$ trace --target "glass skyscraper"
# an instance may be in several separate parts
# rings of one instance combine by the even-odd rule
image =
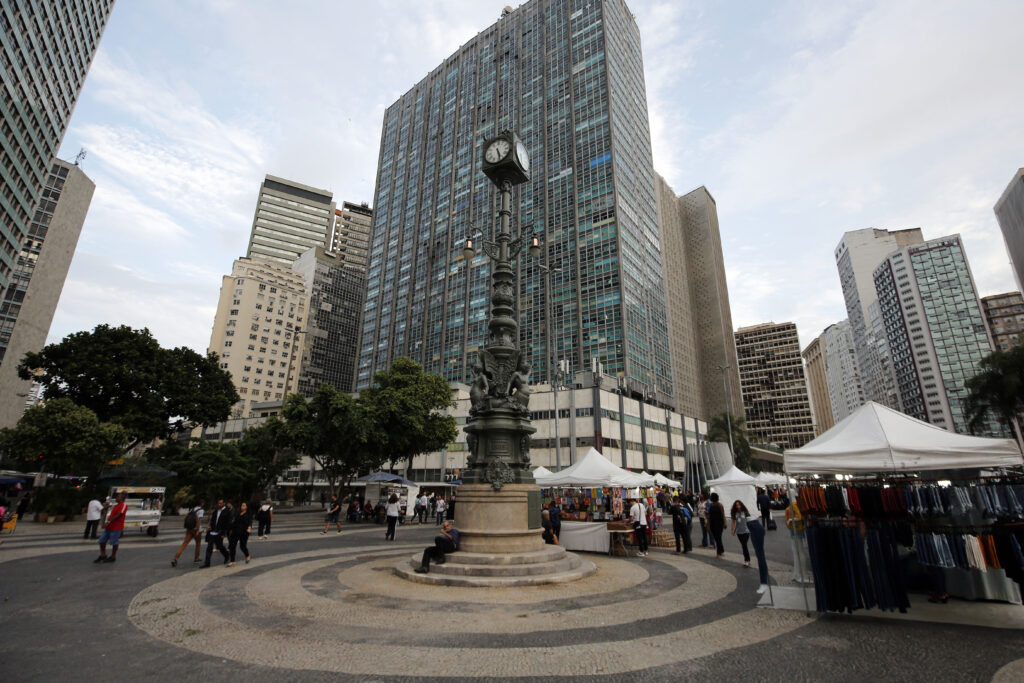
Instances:
[[[5,0],[0,7],[0,130],[0,292],[7,286],[37,203],[42,193],[53,162],[113,5],[112,0]]]
[[[532,349],[534,382],[551,378],[551,360],[566,360],[572,370],[590,370],[598,361],[605,374],[625,376],[632,391],[656,391],[659,399],[670,404],[673,390],[650,139],[639,29],[623,0],[533,0],[514,10],[506,10],[496,23],[477,34],[385,111],[379,160],[368,283],[357,372],[357,389],[371,384],[373,373],[406,355],[453,381],[468,381],[477,350],[486,342],[490,262],[483,255],[466,262],[461,253],[465,240],[479,230],[486,239],[493,234],[497,192],[480,171],[482,141],[508,128],[520,134],[532,158],[532,179],[514,190],[514,221],[538,229],[546,250],[538,262],[552,268],[550,292],[537,260],[524,257],[517,262],[522,346]],[[552,354],[547,354],[547,303],[550,296]]]

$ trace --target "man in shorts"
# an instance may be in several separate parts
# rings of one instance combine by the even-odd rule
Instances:
[[[105,526],[99,538],[100,555],[93,563],[112,563],[116,561],[119,545],[119,540],[124,528],[127,511],[127,506],[125,502],[125,496],[124,492],[117,492],[116,497],[116,503],[110,508]],[[108,542],[112,545],[112,554],[108,557],[106,553],[106,546]]]
[[[332,496],[328,509],[325,527],[321,534],[321,535],[326,534],[332,522],[337,526],[337,533],[341,533],[342,530],[339,519],[341,506],[337,499],[337,496]]]

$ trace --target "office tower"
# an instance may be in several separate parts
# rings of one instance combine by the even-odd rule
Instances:
[[[835,424],[829,394],[823,338],[824,334],[816,338],[802,351],[809,395],[816,434],[824,433]]]
[[[656,175],[656,191],[661,249],[666,267],[664,277],[668,305],[669,333],[676,406],[681,412],[708,420],[729,410],[735,415],[743,417],[743,409],[725,270],[715,200],[705,188],[701,187],[679,198],[662,177]],[[730,392],[727,398],[724,393],[727,386]]]
[[[986,321],[995,350],[1006,351],[1021,343],[1021,335],[1024,331],[1024,299],[1019,291],[983,297],[981,302]]]
[[[267,259],[243,257],[234,262],[231,275],[224,275],[209,350],[219,354],[221,367],[230,373],[241,398],[232,411],[231,418],[248,418],[260,403],[283,400],[284,396],[295,391],[296,364],[301,356],[301,334],[296,333],[303,329],[308,297],[303,277],[288,266]]]
[[[247,254],[251,258],[263,258],[290,266],[301,254],[313,247],[328,247],[334,226],[336,206],[331,192],[314,188],[267,174],[260,188]]]
[[[0,3],[0,84],[2,133],[0,150],[0,292],[7,286],[53,162],[114,3],[110,0],[68,0],[61,2],[38,0],[21,0]]]
[[[26,353],[38,351],[45,345],[50,326],[95,188],[93,182],[76,166],[58,159],[53,163],[19,254],[7,288],[3,288],[0,303],[0,397],[0,427],[16,425],[26,407],[26,402],[16,398],[30,398],[31,381],[18,379],[16,367]]]
[[[485,255],[466,261],[461,256],[466,239],[480,229],[485,240],[494,236],[496,188],[481,173],[482,141],[508,128],[520,134],[534,162],[531,181],[515,187],[512,224],[538,229],[544,249],[540,260],[523,256],[516,261],[521,345],[532,352],[532,381],[543,382],[553,379],[553,361],[566,360],[571,371],[596,368],[610,375],[622,375],[629,392],[672,404],[672,383],[646,97],[638,26],[622,0],[581,3],[564,0],[530,0],[478,33],[385,111],[381,141],[365,313],[357,373],[357,389],[370,384],[373,373],[406,355],[450,380],[468,382],[477,352],[487,339],[490,262]],[[551,268],[550,292],[540,265]],[[546,333],[549,299],[551,334]]]
[[[365,203],[357,204],[345,201],[340,209],[336,209],[329,251],[335,255],[343,265],[357,268],[364,273],[368,270],[369,249],[372,227],[373,210]]]
[[[306,252],[296,260],[292,269],[303,277],[308,298],[306,324],[301,331],[304,336],[301,362],[296,364],[297,391],[310,398],[321,384],[327,383],[344,392],[351,392],[353,388],[356,353],[366,281],[365,271],[345,263],[342,256],[316,246]]]
[[[1013,267],[1018,286],[1024,288],[1024,168],[1019,168],[996,204],[994,210],[1004,238]]]
[[[852,335],[851,327],[847,319],[826,328],[822,335],[824,347],[826,374],[830,405],[832,410],[833,421],[837,423],[844,419],[865,402],[863,387],[860,377]]]
[[[920,228],[894,231],[869,228],[845,233],[835,251],[835,255],[846,306],[865,398],[899,410],[899,393],[896,389],[887,340],[875,333],[883,327],[879,320],[871,318],[871,306],[878,298],[874,288],[873,271],[889,254],[904,246],[924,242]]]
[[[790,322],[778,324],[770,322],[738,329],[735,334],[747,428],[752,443],[772,443],[784,448],[795,448],[803,445],[814,437],[814,429],[796,325]]]
[[[979,361],[993,350],[966,256],[959,235],[952,235],[901,248],[888,256],[873,272],[881,313],[889,340],[897,384],[904,413],[952,431],[968,433],[962,402],[966,394],[965,381],[977,373]],[[990,435],[1001,435],[1001,428],[993,421],[986,432]]]

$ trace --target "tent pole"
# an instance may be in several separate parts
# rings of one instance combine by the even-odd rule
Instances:
[[[797,550],[795,559],[802,578],[803,565],[802,562],[802,540],[798,537],[794,537],[794,548]],[[807,593],[806,580],[799,581],[801,591],[805,605],[805,615],[810,617],[810,611]],[[789,478],[788,468],[785,463],[785,456],[784,459],[784,473],[786,477],[786,487],[789,491]],[[793,487],[792,491],[793,495],[792,504],[796,505],[796,495],[797,489]],[[804,531],[806,534],[806,523]],[[801,512],[801,520],[803,516]]]

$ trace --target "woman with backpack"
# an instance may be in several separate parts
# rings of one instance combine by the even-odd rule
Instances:
[[[185,538],[171,562],[171,567],[176,567],[178,559],[190,542],[194,540],[196,545],[194,563],[200,563],[200,552],[202,539],[201,526],[203,514],[202,501],[198,501],[187,513],[184,520]]]

